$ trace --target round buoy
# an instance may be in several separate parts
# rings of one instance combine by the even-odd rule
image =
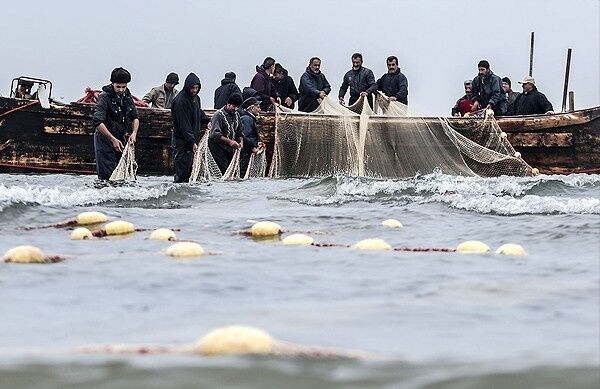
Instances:
[[[488,245],[482,242],[478,241],[466,241],[461,243],[457,246],[456,251],[460,253],[487,253],[491,250]]]
[[[509,243],[501,246],[496,250],[497,255],[498,254],[510,256],[525,256],[529,255],[527,253],[521,245]]]
[[[105,229],[107,235],[122,235],[132,233],[136,230],[132,223],[125,221],[120,220],[118,221],[114,221],[106,224]]]
[[[492,109],[488,109],[484,112],[486,112],[486,115],[490,116],[494,116],[494,111]]]
[[[501,131],[500,134],[501,139],[506,139],[507,137],[507,133],[506,133],[503,131]]]
[[[70,239],[73,240],[78,240],[91,239],[93,236],[90,230],[84,227],[78,227],[73,230],[70,235]]]
[[[261,221],[256,223],[252,226],[251,231],[252,236],[257,237],[265,237],[278,235],[283,231],[280,225],[276,223],[268,221]]]
[[[194,349],[201,354],[208,356],[215,356],[238,355],[255,354],[264,355],[272,353],[276,342],[269,334],[262,330],[256,328],[244,326],[235,325],[214,329],[200,339],[194,345]]]
[[[85,225],[102,223],[107,221],[108,219],[106,215],[100,212],[94,211],[87,212],[83,212],[77,215],[76,220],[78,225]]]
[[[539,169],[537,168],[532,168],[531,173],[534,177],[535,176],[539,175]]]
[[[378,250],[380,251],[391,250],[392,248],[387,242],[381,239],[366,239],[358,242],[352,247],[360,250]]]
[[[515,158],[521,158],[521,153],[519,152],[515,152],[514,155]]]
[[[387,219],[380,223],[384,226],[392,228],[399,228],[403,227],[402,223],[399,221],[395,219]]]
[[[200,256],[204,255],[204,249],[199,244],[192,242],[178,242],[168,247],[165,252],[167,256],[168,255],[174,257],[187,257]]]
[[[286,237],[282,241],[284,245],[310,245],[314,243],[314,239],[311,237],[307,235],[303,234],[293,234],[291,235]]]
[[[175,232],[170,229],[164,228],[160,228],[155,230],[151,233],[149,238],[153,240],[160,240],[164,241],[175,240],[176,236]]]
[[[25,264],[32,263],[45,263],[45,256],[41,249],[34,246],[22,245],[23,246],[18,246],[8,250],[4,255],[2,259],[5,262]]]

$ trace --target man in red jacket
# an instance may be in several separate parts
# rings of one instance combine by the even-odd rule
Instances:
[[[460,98],[452,109],[452,116],[463,116],[467,113],[472,112],[474,107],[474,102],[472,99],[472,80],[465,80],[464,85],[465,95]]]

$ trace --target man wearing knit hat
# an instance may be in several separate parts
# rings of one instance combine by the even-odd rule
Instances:
[[[98,177],[103,180],[108,180],[116,167],[120,158],[126,142],[126,135],[130,134],[128,142],[135,144],[139,124],[138,113],[127,84],[131,81],[131,74],[124,68],[115,68],[111,74],[111,84],[104,86],[96,104],[93,120],[96,131],[94,135],[94,144]]]
[[[243,143],[242,122],[237,108],[242,104],[242,96],[239,94],[233,94],[228,100],[227,104],[222,108],[216,111],[211,120],[211,127],[208,144],[211,153],[221,172],[225,172],[234,156],[235,150],[243,148]]]
[[[172,72],[168,74],[164,84],[152,88],[142,99],[153,108],[170,109],[173,101],[179,91],[175,87],[179,82],[179,78],[177,74]]]
[[[507,76],[502,79],[502,91],[506,94],[507,100],[507,115],[515,115],[515,108],[514,104],[516,100],[520,93],[512,90],[511,80]]]

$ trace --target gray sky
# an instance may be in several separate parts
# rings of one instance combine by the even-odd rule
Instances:
[[[389,55],[398,55],[402,71],[409,79],[409,104],[412,110],[429,115],[447,115],[462,91],[463,80],[476,76],[476,64],[481,59],[488,59],[494,73],[512,78],[514,90],[521,90],[516,81],[527,75],[529,63],[529,33],[536,31],[534,74],[539,89],[546,94],[556,110],[560,110],[567,48],[573,48],[570,89],[575,91],[576,108],[600,105],[600,2],[596,0],[567,1],[563,0],[449,1],[442,0],[400,1],[333,0],[272,2],[243,0],[215,1],[175,0],[156,2],[132,0],[126,1],[31,1],[4,2],[0,24],[1,48],[0,94],[7,96],[11,78],[22,75],[51,79],[54,84],[54,97],[72,101],[81,97],[86,86],[97,88],[108,83],[110,70],[121,65],[133,73],[130,88],[140,98],[153,86],[160,85],[169,71],[177,71],[182,81],[191,70],[200,76],[203,85],[201,95],[204,108],[212,108],[214,90],[226,71],[236,71],[239,86],[247,86],[264,56],[272,56],[286,68],[297,83],[311,56],[322,57],[322,70],[332,85],[332,95],[336,96],[344,73],[351,67],[350,55],[357,51],[364,55],[364,66],[372,69],[378,79],[385,71],[385,58]]]

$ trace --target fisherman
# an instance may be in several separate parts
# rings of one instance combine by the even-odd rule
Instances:
[[[143,101],[152,106],[152,108],[169,109],[171,108],[174,98],[180,92],[175,87],[179,82],[179,78],[177,74],[171,71],[167,76],[164,84],[152,88],[142,99]]]
[[[507,99],[507,115],[515,115],[515,108],[514,104],[516,99],[520,94],[519,92],[514,92],[511,88],[511,81],[508,77],[502,78],[502,89],[506,95]]]
[[[32,81],[26,80],[19,80],[18,83],[17,87],[15,91],[15,98],[26,99],[35,99],[34,95],[31,92],[31,88],[32,88],[34,84]]]
[[[201,88],[201,82],[197,75],[190,73],[185,80],[182,92],[178,94],[172,104],[171,110],[173,121],[172,146],[174,153],[174,182],[179,183],[188,182],[191,175],[194,154],[196,153],[201,136],[203,132],[202,127],[209,123],[209,119],[201,107],[201,101],[198,95]]]
[[[260,101],[261,96],[260,95],[256,90],[250,87],[244,87],[242,93],[242,97],[243,101],[251,97],[255,97],[256,98]]]
[[[554,114],[553,107],[544,94],[538,91],[535,85],[535,79],[530,76],[526,76],[523,80],[518,82],[522,85],[523,92],[516,98],[515,105],[515,115],[521,115],[550,114]]]
[[[314,57],[309,60],[309,64],[300,80],[299,89],[300,96],[298,110],[304,112],[311,112],[317,109],[322,101],[331,91],[331,87],[324,74],[320,71],[321,61],[319,57]]]
[[[131,80],[131,75],[126,69],[119,67],[111,71],[110,84],[103,87],[98,99],[93,116],[93,122],[96,129],[94,136],[94,144],[98,179],[108,180],[116,167],[123,151],[126,140],[126,135],[130,133],[128,143],[135,144],[139,125],[138,112],[127,85]]]
[[[407,105],[408,103],[407,99],[408,95],[408,82],[406,77],[400,70],[398,66],[398,58],[395,56],[389,56],[386,61],[388,72],[381,77],[377,82],[377,90],[388,96],[390,101],[397,101],[403,104]]]
[[[241,94],[241,91],[238,85],[235,83],[236,79],[236,74],[233,72],[227,72],[224,77],[221,81],[221,85],[215,90],[214,97],[214,108],[219,109],[225,106],[230,96],[236,93]]]
[[[472,81],[467,79],[464,83],[464,87],[465,95],[458,99],[455,105],[452,109],[452,116],[458,116],[456,117],[464,116],[468,113],[474,112],[473,111],[474,102],[472,98]]]
[[[295,109],[295,102],[299,99],[298,91],[292,78],[292,77],[288,75],[288,71],[284,68],[278,62],[275,67],[273,78],[273,83],[276,91],[284,107],[291,109]]]
[[[237,108],[243,103],[241,95],[237,94],[233,94],[224,107],[216,111],[211,120],[211,127],[208,144],[210,151],[222,174],[226,171],[234,155],[236,149],[241,149],[243,146],[243,140],[242,125],[239,113]]]
[[[352,69],[347,72],[344,77],[343,82],[338,95],[340,104],[344,105],[344,98],[349,86],[350,90],[349,106],[353,104],[361,97],[367,97],[370,105],[373,106],[373,94],[377,89],[377,84],[373,72],[369,69],[362,66],[363,58],[360,53],[354,53],[352,56]]]
[[[504,116],[507,112],[507,103],[506,96],[501,87],[501,79],[490,70],[490,63],[486,60],[481,60],[478,64],[478,75],[473,79],[472,88],[473,99],[475,102],[473,110],[476,111],[482,108],[493,109],[495,116]]]
[[[264,147],[264,145],[259,139],[258,130],[256,124],[257,118],[260,113],[260,101],[254,97],[251,97],[243,101],[240,107],[240,114],[242,125],[242,131],[244,139],[240,165],[242,174],[246,172],[251,154],[257,151],[259,147]]]
[[[273,105],[281,103],[281,99],[278,96],[271,78],[274,72],[275,66],[275,59],[268,57],[264,59],[262,66],[256,66],[256,73],[251,82],[250,87],[256,90],[260,96],[261,104],[261,110],[268,111]]]

